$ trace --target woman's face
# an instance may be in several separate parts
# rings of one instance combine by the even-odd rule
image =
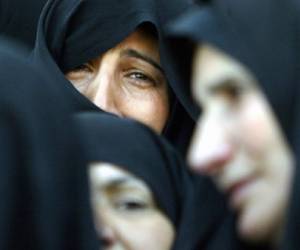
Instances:
[[[239,62],[210,46],[202,45],[197,48],[194,61],[192,89],[195,99],[202,108],[203,113],[198,123],[193,139],[189,154],[189,161],[193,169],[198,172],[211,175],[219,188],[228,194],[231,207],[237,211],[239,216],[238,223],[239,233],[246,239],[254,241],[272,241],[279,237],[283,222],[288,199],[293,167],[293,159],[289,148],[265,97],[251,74]]]
[[[81,93],[102,109],[122,117],[126,117],[135,119],[149,126],[159,133],[161,133],[166,123],[169,113],[169,102],[167,81],[163,70],[160,65],[160,58],[158,41],[153,35],[139,28],[118,45],[97,58],[67,73],[66,76],[80,93]]]
[[[110,164],[100,163],[91,164],[89,173],[92,193],[92,200],[96,220],[96,224],[102,243],[102,248],[106,250],[170,250],[174,239],[174,229],[169,219],[160,211],[156,205],[151,192],[147,185],[141,180],[128,173],[120,168]]]

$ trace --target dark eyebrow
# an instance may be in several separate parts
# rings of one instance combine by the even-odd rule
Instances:
[[[124,177],[120,177],[122,178],[118,178],[111,180],[113,181],[109,181],[109,183],[105,186],[108,188],[113,188],[118,186],[122,186],[123,185],[131,180],[132,180],[132,178]]]
[[[126,49],[121,52],[121,57],[125,56],[126,57],[133,57],[144,61],[150,64],[157,69],[163,74],[165,74],[164,71],[160,65],[154,60],[150,57],[137,51],[138,50],[130,49]]]

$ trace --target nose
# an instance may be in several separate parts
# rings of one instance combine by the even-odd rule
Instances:
[[[101,244],[101,246],[105,248],[109,248],[116,244],[116,240],[117,240],[115,232],[113,227],[111,224],[111,220],[109,214],[105,211],[101,211],[98,213],[97,224],[97,230],[100,238]],[[103,210],[105,210],[104,207]]]
[[[116,84],[115,84],[112,76],[108,74],[103,73],[96,81],[95,85],[96,85],[94,89],[93,100],[92,100],[94,104],[103,110],[116,115],[121,116],[121,113],[117,105],[118,98],[118,90]]]
[[[116,240],[115,237],[114,233],[111,227],[105,225],[101,225],[100,236],[101,246],[105,248],[108,248],[113,246]]]
[[[221,122],[215,119],[212,119],[204,117],[201,121],[199,121],[195,132],[193,138],[188,157],[189,164],[193,170],[199,173],[204,174],[212,175],[217,172],[227,164],[233,156],[233,145],[231,144],[230,139],[228,132]]]

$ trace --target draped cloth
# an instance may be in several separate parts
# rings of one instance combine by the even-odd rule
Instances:
[[[91,214],[88,185],[84,160],[81,156],[77,141],[73,133],[72,124],[68,115],[70,106],[64,101],[64,97],[51,86],[51,79],[45,78],[39,74],[39,70],[31,67],[19,57],[23,51],[16,48],[11,48],[11,44],[4,44],[0,42],[0,51],[1,70],[0,79],[1,84],[0,93],[0,162],[1,166],[0,189],[2,201],[0,205],[0,249],[29,250],[54,250],[99,249],[99,243],[95,233]]]

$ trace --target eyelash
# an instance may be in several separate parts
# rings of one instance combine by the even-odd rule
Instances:
[[[91,72],[93,71],[91,65],[90,67],[89,63],[84,63],[86,64],[83,64],[79,66],[74,69],[75,72],[83,72],[81,71],[87,72]]]
[[[140,86],[142,85],[147,86],[151,85],[153,86],[157,85],[156,81],[151,77],[150,77],[146,74],[141,72],[135,71],[131,72],[130,72],[126,74],[125,73],[125,77],[130,79],[131,80],[135,82],[133,83]]]
[[[147,204],[145,202],[141,201],[127,200],[129,201],[121,201],[116,203],[115,205],[119,210],[126,211],[134,211],[143,210],[147,208]]]
[[[148,74],[143,73],[145,72],[138,71],[133,69],[132,71],[125,71],[125,75],[124,76],[128,82],[128,83],[140,88],[146,88],[150,87],[157,86],[157,82]],[[87,76],[86,74],[88,74],[91,78],[92,76],[93,70],[92,66],[88,63],[86,63],[79,66],[72,71],[74,75],[73,74],[73,79],[77,78],[79,79],[83,78]],[[86,82],[79,85],[81,86],[85,86],[85,85],[88,81]]]
[[[212,93],[216,93],[221,94],[225,96],[230,100],[234,102],[238,101],[240,97],[244,92],[244,89],[241,87],[234,84],[230,84],[220,88],[214,89],[211,90]]]
[[[81,89],[87,87],[90,82],[94,76],[94,72],[93,68],[88,62],[77,67],[71,71],[67,74],[67,77],[78,91],[81,92],[82,92],[85,90]]]

